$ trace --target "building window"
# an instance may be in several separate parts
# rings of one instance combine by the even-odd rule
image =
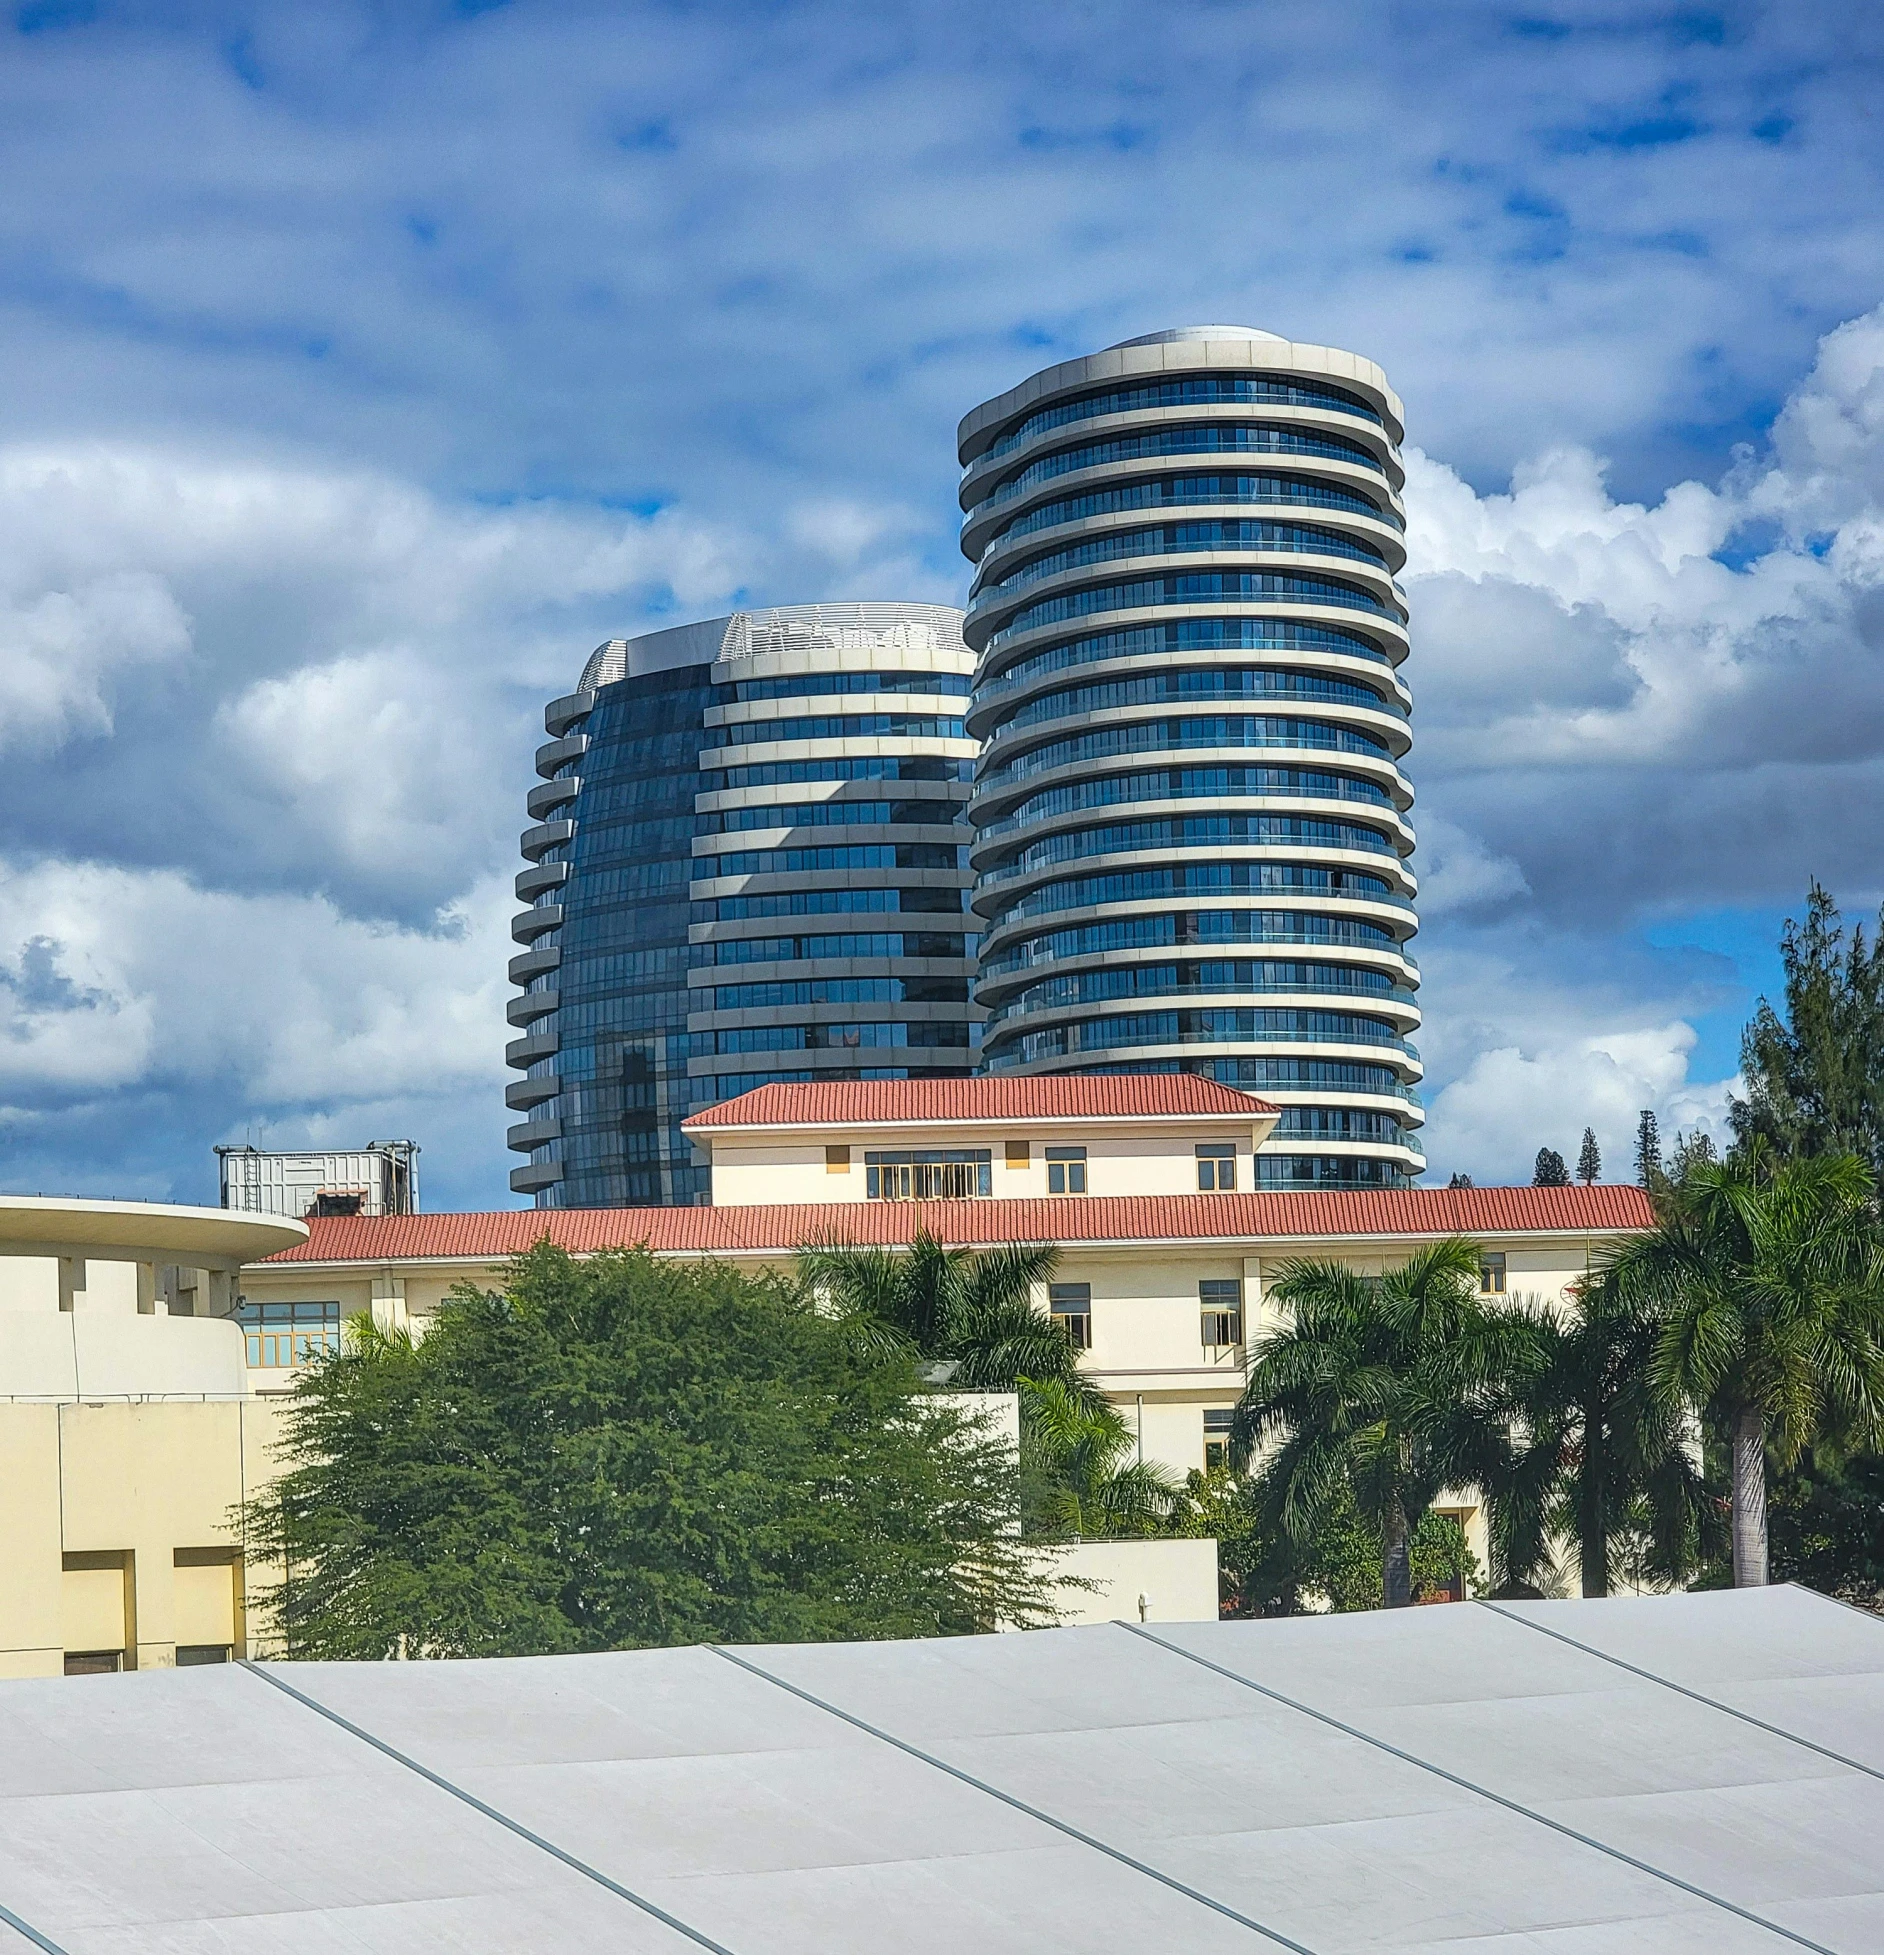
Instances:
[[[1200,1143],[1195,1146],[1198,1190],[1202,1192],[1221,1192],[1234,1191],[1236,1184],[1235,1146],[1230,1143]]]
[[[1229,1465],[1230,1432],[1234,1414],[1234,1408],[1206,1408],[1203,1413],[1204,1459],[1206,1471]]]
[[[232,1659],[232,1646],[224,1644],[208,1644],[192,1645],[178,1644],[175,1650],[176,1667],[191,1667],[229,1663]]]
[[[960,1150],[866,1151],[866,1198],[888,1200],[945,1200],[991,1197],[991,1150]]]
[[[827,1173],[848,1173],[851,1165],[851,1148],[847,1145],[827,1145],[825,1149],[825,1163]]]
[[[1077,1350],[1091,1349],[1091,1289],[1088,1283],[1054,1283],[1049,1288],[1050,1313],[1054,1322],[1064,1328]]]
[[[1031,1165],[1031,1142],[1024,1140],[1008,1140],[1005,1144],[1004,1166],[1009,1169],[1025,1169]]]
[[[1242,1282],[1235,1279],[1204,1279],[1199,1284],[1201,1315],[1201,1341],[1207,1348],[1220,1349],[1240,1344],[1242,1336]]]
[[[1507,1260],[1504,1253],[1481,1253],[1479,1271],[1480,1293],[1487,1295],[1501,1295],[1506,1293],[1507,1283]]]
[[[63,1661],[63,1673],[68,1676],[116,1673],[123,1670],[123,1649],[102,1650],[66,1652]]]
[[[247,1335],[247,1362],[251,1368],[282,1368],[301,1364],[340,1347],[340,1304],[336,1301],[243,1303],[235,1314]]]
[[[1087,1193],[1087,1172],[1086,1151],[1085,1147],[1048,1147],[1045,1151],[1049,1195],[1082,1194]]]

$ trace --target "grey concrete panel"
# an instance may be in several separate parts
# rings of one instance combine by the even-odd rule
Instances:
[[[941,1642],[836,1649],[797,1647],[749,1653],[772,1671],[1002,1789],[1044,1807],[1319,1950],[1357,1950],[1535,1933],[1635,1920],[1703,1925],[1708,1947],[1737,1948],[1743,1924],[1689,1895],[1283,1706],[1271,1703],[1117,1627],[1004,1639],[992,1649]],[[1244,1625],[1190,1625],[1207,1644]],[[1772,1946],[1773,1937],[1747,1927],[1747,1946]],[[1301,1624],[1327,1637],[1335,1622]]]
[[[1534,1631],[1487,1607],[1339,1618],[1322,1637],[1303,1637],[1304,1623],[1226,1625],[1205,1647],[1193,1626],[1172,1626],[1166,1640],[1324,1712],[1377,1740],[1696,1888],[1808,1937],[1827,1914],[1845,1921],[1846,1945],[1884,1948],[1884,1782]],[[1573,1632],[1596,1617],[1658,1611],[1662,1604],[1631,1600],[1578,1606],[1558,1616]]]
[[[998,1802],[806,1705],[702,1649],[487,1664],[380,1666],[283,1666],[281,1673],[302,1690],[731,1947],[810,1951],[876,1942],[914,1951],[1086,1949],[1092,1908],[1100,1908],[1131,1946],[1247,1949],[1250,1933]]]
[[[1671,1688],[1691,1690],[1876,1770],[1884,1771],[1884,1621],[1793,1585],[1743,1592],[1731,1610],[1717,1609],[1705,1595],[1662,1598],[1652,1610],[1563,1611],[1548,1604],[1498,1604],[1507,1616],[1664,1679]]]
[[[511,1951],[604,1946],[638,1955],[682,1955],[694,1945],[235,1667],[0,1684],[0,1901],[70,1955],[122,1950],[387,1951]]]
[[[1498,1611],[1473,1606],[1274,1623],[1112,1627],[911,1643],[639,1652],[479,1663],[268,1666],[0,1684],[0,1903],[69,1955],[592,1950],[671,1955],[706,1944],[738,1954],[1305,1949],[1315,1955],[1743,1955],[1802,1946],[1852,1955],[1884,1947],[1884,1779],[1737,1713],[1729,1694],[1837,1729],[1855,1758],[1873,1742],[1877,1626],[1816,1598],[1782,1592]]]

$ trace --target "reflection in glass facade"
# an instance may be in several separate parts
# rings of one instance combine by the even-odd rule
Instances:
[[[1261,1093],[1284,1109],[1256,1164],[1259,1187],[1393,1186],[1420,1172],[1416,997],[1412,792],[1401,767],[1411,743],[1406,602],[1394,574],[1404,560],[1400,404],[1370,362],[1241,328],[1182,328],[1052,368],[970,414],[961,425],[963,551],[977,567],[963,635],[979,657],[967,728],[982,742],[972,806],[985,1068],[992,1071],[1196,1071]],[[1261,464],[1182,467],[1173,457],[1262,455]]]
[[[708,1179],[679,1128],[690,1112],[772,1080],[962,1076],[974,1066],[981,1014],[969,999],[976,939],[968,916],[966,807],[974,749],[962,726],[973,662],[960,637],[960,613],[927,605],[837,604],[745,613],[600,647],[575,693],[548,707],[517,895],[529,905],[515,920],[513,1025],[510,1146],[529,1158],[510,1178],[541,1207],[670,1205],[705,1200]]]

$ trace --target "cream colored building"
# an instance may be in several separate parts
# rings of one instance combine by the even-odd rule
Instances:
[[[716,1256],[748,1269],[788,1268],[799,1245],[818,1238],[898,1246],[923,1229],[952,1244],[1053,1241],[1062,1262],[1038,1301],[1073,1330],[1094,1380],[1127,1412],[1144,1456],[1184,1472],[1218,1451],[1278,1269],[1298,1257],[1333,1257],[1365,1271],[1394,1266],[1420,1244],[1462,1234],[1481,1244],[1486,1289],[1561,1301],[1601,1247],[1652,1219],[1636,1188],[1252,1192],[1251,1164],[1275,1113],[1255,1096],[1190,1075],[1065,1076],[767,1086],[696,1115],[687,1131],[711,1170],[715,1206],[312,1218],[309,1222],[158,1205],[0,1197],[0,1677],[218,1661],[246,1653],[249,1572],[231,1513],[273,1473],[278,1416],[297,1365],[336,1342],[351,1315],[422,1332],[454,1285],[501,1286],[507,1261],[546,1236],[577,1256],[643,1244],[662,1257]],[[1087,1544],[1077,1574],[1098,1580],[1075,1615],[1178,1620],[1209,1613],[1210,1543]],[[1483,1556],[1483,1539],[1469,1495],[1454,1505]]]
[[[275,1406],[255,1399],[236,1308],[236,1274],[247,1260],[305,1242],[302,1224],[181,1206],[0,1196],[0,1678],[221,1661],[245,1652],[245,1573],[231,1512],[267,1474]]]
[[[686,1129],[712,1167],[713,1207],[583,1210],[313,1220],[307,1241],[244,1273],[246,1304],[332,1321],[369,1309],[383,1322],[421,1328],[455,1283],[499,1287],[506,1259],[546,1236],[577,1255],[642,1243],[661,1256],[717,1256],[747,1268],[788,1268],[797,1246],[817,1237],[900,1245],[922,1227],[949,1243],[1057,1242],[1062,1263],[1040,1305],[1066,1320],[1086,1351],[1085,1366],[1131,1420],[1144,1454],[1182,1473],[1216,1454],[1243,1383],[1248,1338],[1264,1322],[1277,1269],[1298,1257],[1330,1257],[1371,1272],[1398,1264],[1418,1245],[1461,1234],[1481,1244],[1486,1290],[1560,1302],[1604,1244],[1650,1223],[1648,1200],[1630,1186],[1251,1192],[1250,1160],[1274,1121],[1274,1108],[1242,1091],[1190,1075],[1064,1075],[1051,1077],[768,1085],[692,1117]],[[277,1364],[256,1380],[266,1390],[288,1376]]]

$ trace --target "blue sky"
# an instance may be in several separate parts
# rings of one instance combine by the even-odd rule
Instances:
[[[1884,690],[1884,24],[1845,6],[1226,5],[221,7],[26,1],[0,24],[0,1128],[12,1187],[204,1198],[216,1139],[419,1139],[430,1206],[507,1205],[501,1053],[509,879],[540,710],[601,638],[746,602],[854,596],[960,599],[952,431],[963,410],[1050,360],[1184,320],[1236,320],[1380,359],[1408,406],[1430,1159],[1501,1179],[1594,1124],[1619,1168],[1641,1104],[1672,1126],[1719,1123],[1750,998],[1774,980],[1777,924],[1816,873],[1855,915],[1875,908]]]

